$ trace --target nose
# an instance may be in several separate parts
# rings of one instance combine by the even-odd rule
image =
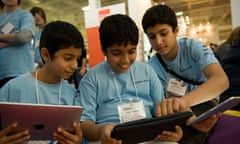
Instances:
[[[78,67],[78,63],[77,59],[75,60],[73,60],[71,64],[71,69],[72,69],[76,70]]]
[[[128,54],[124,54],[123,56],[122,54],[121,61],[122,64],[126,64],[130,63],[130,59]]]
[[[157,35],[156,38],[156,42],[159,46],[160,45],[163,43],[163,38],[161,36]]]

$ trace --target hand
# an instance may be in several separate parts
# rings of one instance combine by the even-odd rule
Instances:
[[[165,99],[158,103],[156,114],[156,116],[161,116],[175,113],[176,112],[185,111],[189,109],[188,107],[182,99],[180,98],[172,97],[174,98],[171,98]]]
[[[86,68],[81,68],[79,72],[80,76],[81,76],[85,75],[86,71]]]
[[[213,115],[207,119],[203,121],[192,125],[192,127],[193,127],[198,130],[202,132],[207,132],[215,125],[219,118],[222,114],[220,113],[216,113],[218,114]]]
[[[116,124],[110,124],[103,126],[103,128],[101,130],[101,144],[120,144],[122,143],[121,140],[117,140],[113,138],[111,138],[111,133],[115,125]]]
[[[176,142],[180,141],[183,136],[183,132],[180,126],[176,125],[175,128],[175,132],[169,131],[164,131],[159,135],[155,138],[155,140],[159,140],[172,142]]]
[[[80,144],[82,143],[82,139],[83,135],[81,130],[80,127],[80,122],[74,122],[72,126],[72,127],[74,131],[74,133],[73,134],[66,130],[60,127],[56,129],[58,130],[53,134],[55,141],[56,139],[59,143],[64,144]]]
[[[28,140],[30,137],[29,131],[26,129],[23,130],[19,132],[13,134],[9,134],[14,132],[19,128],[17,123],[14,123],[4,129],[0,131],[0,144],[19,144],[24,142]]]
[[[0,42],[0,48],[4,48],[10,46],[10,44],[4,42]]]

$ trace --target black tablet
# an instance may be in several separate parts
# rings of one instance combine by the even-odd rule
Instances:
[[[121,124],[116,125],[113,130],[110,137],[115,138],[121,140],[123,144],[133,144],[146,141],[153,140],[159,133],[160,135],[163,130],[174,130],[174,127],[177,125],[185,124],[187,119],[191,117],[193,113],[189,112],[180,112],[176,113],[164,116],[154,118],[144,119],[128,122]]]
[[[221,103],[207,111],[198,116],[196,119],[188,123],[187,124],[187,125],[191,125],[195,123],[198,123],[206,119],[215,114],[219,112],[223,112],[234,107],[235,106],[240,103],[240,96],[236,96],[238,97],[231,97],[227,99]]]

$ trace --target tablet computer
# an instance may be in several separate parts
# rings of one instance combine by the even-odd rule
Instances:
[[[25,128],[28,128],[30,132],[31,136],[30,140],[48,140],[52,139],[53,135],[53,134],[59,126],[62,127],[66,128],[67,130],[72,131],[72,123],[75,122],[79,122],[83,109],[81,106],[56,105],[37,104],[17,103],[16,103],[0,102],[0,125],[1,129],[2,129],[8,126],[14,122],[17,122],[19,125],[19,129],[16,131],[20,131]]]
[[[137,120],[120,124],[116,125],[113,129],[111,135],[111,137],[121,140],[123,144],[132,144],[146,141],[153,140],[159,133],[160,135],[163,130],[175,130],[175,126],[178,125],[185,124],[187,119],[191,117],[193,113],[189,112],[180,112],[176,113],[164,116],[154,118],[144,119]]]
[[[187,125],[191,125],[202,121],[205,120],[211,116],[219,112],[223,112],[234,107],[235,106],[240,103],[240,96],[236,96],[238,97],[231,97],[220,103],[214,107],[198,116],[197,118],[192,121],[188,123],[187,124]]]

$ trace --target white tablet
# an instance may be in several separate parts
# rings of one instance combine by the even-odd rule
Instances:
[[[192,124],[200,122],[219,112],[223,112],[234,107],[235,106],[240,103],[240,96],[235,96],[237,97],[231,97],[222,102],[216,106],[205,112],[200,115],[194,120],[186,124],[188,125],[192,125]]]
[[[71,131],[73,127],[71,127],[73,122],[79,122],[83,109],[81,106],[56,105],[36,104],[18,103],[14,103],[0,102],[0,125],[1,129],[6,127],[13,123],[14,122],[18,122],[19,126],[19,131],[23,129],[24,128],[28,128],[30,131],[31,136],[30,140],[48,140],[52,139],[53,135],[53,134],[59,126],[63,127]]]

